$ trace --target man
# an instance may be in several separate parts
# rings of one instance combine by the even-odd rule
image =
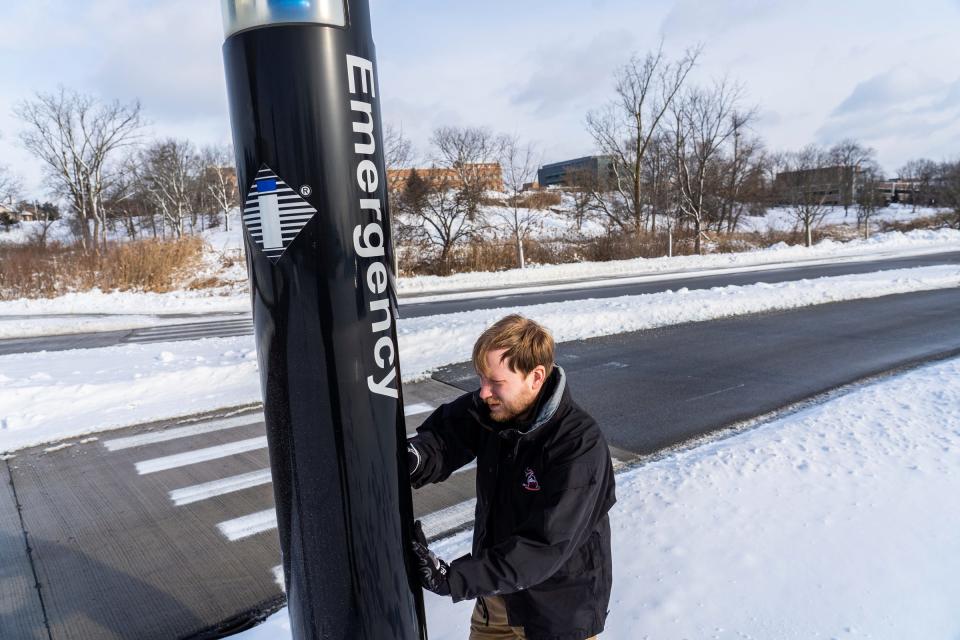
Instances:
[[[532,640],[586,640],[603,631],[612,580],[609,510],[615,502],[614,477],[608,447],[595,421],[572,401],[563,369],[554,364],[554,340],[542,326],[519,315],[509,315],[484,331],[473,348],[473,363],[480,378],[481,388],[440,407],[426,420],[408,446],[413,487],[444,481],[452,472],[477,458],[477,501],[472,552],[448,564],[430,552],[417,522],[418,540],[413,545],[424,587],[438,594],[451,596],[455,602],[476,597],[469,639],[516,638]]]

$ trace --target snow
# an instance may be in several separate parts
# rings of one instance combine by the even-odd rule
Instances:
[[[613,639],[746,638],[796,638],[953,639],[960,636],[960,581],[960,509],[956,508],[960,487],[960,360],[951,360],[854,389],[837,398],[728,437],[663,456],[617,475],[618,502],[611,513],[615,581],[604,637]],[[431,640],[452,640],[466,637],[472,602],[457,603],[426,593],[427,617]],[[236,636],[238,640],[282,640],[291,636],[285,608],[256,628]],[[432,549],[448,561],[470,551],[469,531],[433,544]]]
[[[30,221],[18,223],[10,226],[9,229],[0,226],[0,245],[23,245],[35,241],[43,232],[43,223]],[[74,241],[74,235],[67,220],[61,219],[51,223],[45,238],[46,242],[51,243],[57,242],[66,244]]]
[[[737,230],[743,232],[790,231],[803,228],[798,223],[796,215],[787,207],[772,207],[762,216],[742,216]],[[916,210],[910,205],[893,204],[879,209],[871,216],[871,222],[875,224],[881,222],[908,222],[919,218],[934,216],[948,210],[937,208],[917,206]],[[857,208],[853,205],[846,213],[842,206],[829,206],[824,208],[825,214],[820,226],[843,225],[855,227],[857,220]]]
[[[0,453],[129,425],[259,402],[261,398],[253,335],[179,342],[120,345],[106,348],[5,355],[0,358]],[[778,283],[720,287],[706,290],[681,290],[652,294],[577,301],[575,305],[559,303],[492,309],[398,320],[398,330],[401,370],[404,383],[422,379],[441,366],[469,360],[475,338],[492,323],[507,313],[518,311],[551,329],[557,342],[561,342],[717,318],[850,300],[960,286],[960,265],[944,265]]]
[[[260,401],[259,377],[252,336],[168,343],[134,344],[106,348],[0,356],[0,451],[12,451],[23,447],[77,437],[124,426]]]
[[[672,274],[719,269],[735,270],[763,265],[767,266],[788,263],[791,267],[800,262],[807,264],[822,260],[876,259],[960,250],[960,231],[951,229],[878,233],[869,239],[844,242],[825,240],[811,247],[781,243],[765,249],[735,253],[636,259],[588,263],[575,263],[555,265],[539,265],[499,272],[474,272],[442,277],[436,276],[421,276],[402,278],[398,281],[398,293],[402,296],[443,293],[453,291],[488,289],[498,290],[506,287],[567,281],[581,279],[617,278],[668,273]]]
[[[477,272],[444,277],[424,276],[401,278],[398,282],[398,291],[404,304],[433,300],[502,295],[507,287],[514,293],[669,278],[677,276],[694,277],[775,268],[931,254],[960,250],[960,230],[941,229],[879,234],[866,241],[860,240],[843,243],[824,241],[811,248],[781,244],[765,250],[738,253],[539,266],[493,273]],[[230,284],[215,290],[175,291],[165,294],[92,290],[48,299],[19,299],[0,302],[0,340],[48,335],[132,329],[184,321],[174,316],[186,314],[249,314],[250,304],[245,267],[241,261],[218,275]],[[207,243],[226,251],[240,251],[235,225],[231,232],[212,231]],[[215,260],[214,254],[207,254],[208,261]]]

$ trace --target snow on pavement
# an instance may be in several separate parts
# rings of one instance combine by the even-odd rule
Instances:
[[[237,315],[199,315],[196,319],[186,318],[178,312],[176,316],[129,314],[52,316],[8,316],[0,320],[0,340],[44,336],[121,331],[149,327],[181,325],[187,322],[212,322],[237,319]],[[238,304],[237,311],[249,316],[249,300],[243,299],[247,309],[240,309]]]
[[[677,640],[688,638],[787,639],[832,638],[953,640],[960,636],[960,535],[960,508],[960,360],[951,360],[852,390],[846,395],[730,437],[664,457],[617,475],[618,502],[611,512],[615,580],[604,639]],[[427,617],[431,640],[460,640],[466,637],[472,601],[458,603],[426,593]],[[282,640],[290,637],[286,608],[256,628],[234,636],[239,640]],[[436,543],[432,549],[448,561],[470,551],[469,531]]]
[[[602,262],[549,265],[534,265],[524,269],[515,269],[499,272],[474,272],[442,277],[434,276],[421,276],[398,279],[398,291],[401,296],[418,294],[440,294],[453,291],[498,288],[583,279],[615,278],[714,269],[726,269],[732,272],[738,269],[789,262],[863,260],[960,250],[960,231],[952,229],[878,233],[867,240],[855,240],[847,242],[824,240],[809,248],[803,246],[780,243],[768,248],[744,252],[608,261]]]
[[[261,399],[253,336],[242,336],[192,341],[125,345],[103,348],[0,356],[0,453],[99,431],[257,402]],[[422,379],[441,366],[469,360],[475,338],[494,321],[515,310],[549,327],[558,343],[688,322],[886,295],[960,286],[960,266],[951,265],[887,271],[780,283],[721,287],[705,290],[681,290],[653,294],[483,310],[399,320],[398,327],[400,359],[404,383]]]
[[[590,286],[602,285],[604,277],[624,284],[625,278],[660,279],[679,276],[691,277],[795,266],[880,259],[960,250],[960,231],[949,229],[880,233],[867,241],[859,240],[843,243],[826,240],[810,248],[780,244],[767,249],[737,253],[538,266],[492,273],[469,273],[443,277],[426,276],[406,277],[398,279],[399,294],[408,303],[442,299],[499,295],[505,287],[515,288],[510,293],[584,286],[568,282],[591,279]],[[179,321],[169,318],[171,314],[249,313],[250,305],[243,265],[236,264],[225,279],[235,284],[216,289],[193,291],[176,291],[164,294],[137,292],[102,292],[98,290],[70,294],[50,299],[20,299],[0,302],[0,339],[71,333],[130,329]],[[485,295],[476,289],[488,289]]]
[[[133,344],[108,348],[0,356],[0,452],[150,421],[193,414],[223,407],[236,406],[260,401],[259,377],[252,335],[236,338],[221,338],[173,343]]]
[[[236,292],[229,295],[217,295],[217,291],[174,291],[165,294],[127,291],[102,292],[98,288],[80,293],[73,293],[49,299],[19,299],[0,302],[0,339],[60,334],[119,330],[190,321],[174,316],[185,314],[205,315],[204,320],[215,320],[207,314],[250,314],[250,301],[248,293]]]

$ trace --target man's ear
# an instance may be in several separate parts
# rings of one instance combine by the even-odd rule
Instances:
[[[538,365],[530,373],[533,377],[531,384],[533,391],[539,391],[546,379],[546,371],[544,365]]]

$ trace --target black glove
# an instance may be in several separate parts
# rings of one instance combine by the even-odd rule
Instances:
[[[447,563],[439,559],[429,550],[425,536],[422,530],[421,522],[419,520],[415,522],[412,546],[413,551],[420,575],[421,584],[425,589],[442,596],[450,595],[450,589],[448,581],[448,575],[449,567]]]

